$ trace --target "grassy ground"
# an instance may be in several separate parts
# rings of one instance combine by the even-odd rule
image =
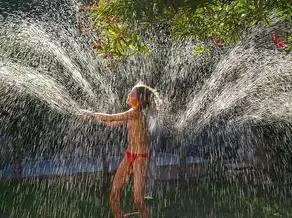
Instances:
[[[292,200],[281,191],[281,187],[272,187],[268,190],[245,185],[234,182],[214,182],[209,179],[205,179],[193,184],[157,184],[156,199],[147,201],[153,218],[210,218],[218,217],[231,218],[240,217],[244,218],[251,217],[292,217]],[[58,183],[50,184],[46,181],[32,184],[24,184],[19,194],[15,192],[15,186],[11,183],[0,183],[0,211],[5,212],[16,218],[28,217],[57,218],[72,218],[76,217],[83,218],[106,218],[111,216],[109,201],[109,187],[100,188],[98,184],[82,183],[73,185],[65,181]],[[131,212],[136,211],[133,205],[131,186],[123,193],[122,207],[125,212]]]

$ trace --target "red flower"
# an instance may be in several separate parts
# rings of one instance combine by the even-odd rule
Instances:
[[[220,45],[221,44],[221,40],[217,39],[213,39],[215,40],[212,40],[212,43],[215,45]]]
[[[273,36],[272,40],[275,41],[279,41],[280,40],[279,36]]]
[[[85,11],[85,9],[84,8],[80,8],[79,11],[81,13]]]
[[[285,48],[285,43],[283,41],[279,41],[277,44],[278,47],[281,48]]]
[[[102,47],[101,44],[101,39],[94,39],[92,42],[93,49],[100,49]]]

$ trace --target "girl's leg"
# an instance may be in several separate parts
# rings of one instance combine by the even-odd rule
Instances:
[[[141,218],[148,218],[148,212],[146,206],[144,202],[144,194],[145,184],[147,173],[147,164],[148,160],[145,158],[139,158],[134,161],[133,168],[134,188],[134,202],[137,209],[139,210]]]
[[[110,196],[110,200],[112,209],[113,216],[116,218],[123,218],[123,215],[120,206],[120,195],[121,191],[129,181],[130,172],[129,168],[130,170],[129,164],[128,164],[126,159],[124,158],[118,168],[113,180],[112,189]]]

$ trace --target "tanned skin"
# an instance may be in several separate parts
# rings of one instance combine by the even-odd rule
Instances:
[[[127,104],[132,108],[124,113],[111,114],[93,113],[85,111],[80,115],[86,118],[91,118],[96,119],[103,122],[106,126],[112,126],[127,125],[128,131],[128,146],[127,151],[136,154],[144,154],[149,152],[148,147],[148,141],[147,132],[145,128],[144,119],[144,114],[138,110],[140,103],[135,89],[129,93],[127,100]],[[125,156],[118,168],[114,177],[110,197],[112,212],[115,218],[122,218],[127,217],[122,214],[120,206],[120,198],[121,192],[128,183],[131,176],[133,176],[134,184],[134,203],[139,212],[141,218],[148,218],[148,211],[144,202],[144,188],[145,186],[148,158],[138,157],[133,163],[133,165],[130,165]]]

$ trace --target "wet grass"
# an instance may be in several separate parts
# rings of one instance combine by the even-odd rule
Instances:
[[[276,186],[267,188],[244,185],[234,181],[232,182],[214,181],[206,179],[200,181],[192,184],[157,184],[157,190],[155,199],[146,202],[149,207],[153,218],[192,218],[196,217],[201,218],[221,217],[228,218],[240,217],[244,218],[251,217],[292,217],[292,199],[283,192],[280,186]],[[23,185],[20,192],[16,193],[14,184],[10,183],[0,183],[0,211],[5,212],[16,218],[28,217],[69,218],[79,217],[84,218],[108,218],[112,217],[110,210],[109,199],[110,186],[102,188],[97,184],[83,183],[73,185],[67,182],[63,182],[50,184],[46,181],[36,183]],[[130,186],[123,194],[122,208],[126,212],[131,212],[136,211],[133,206],[132,191]]]

